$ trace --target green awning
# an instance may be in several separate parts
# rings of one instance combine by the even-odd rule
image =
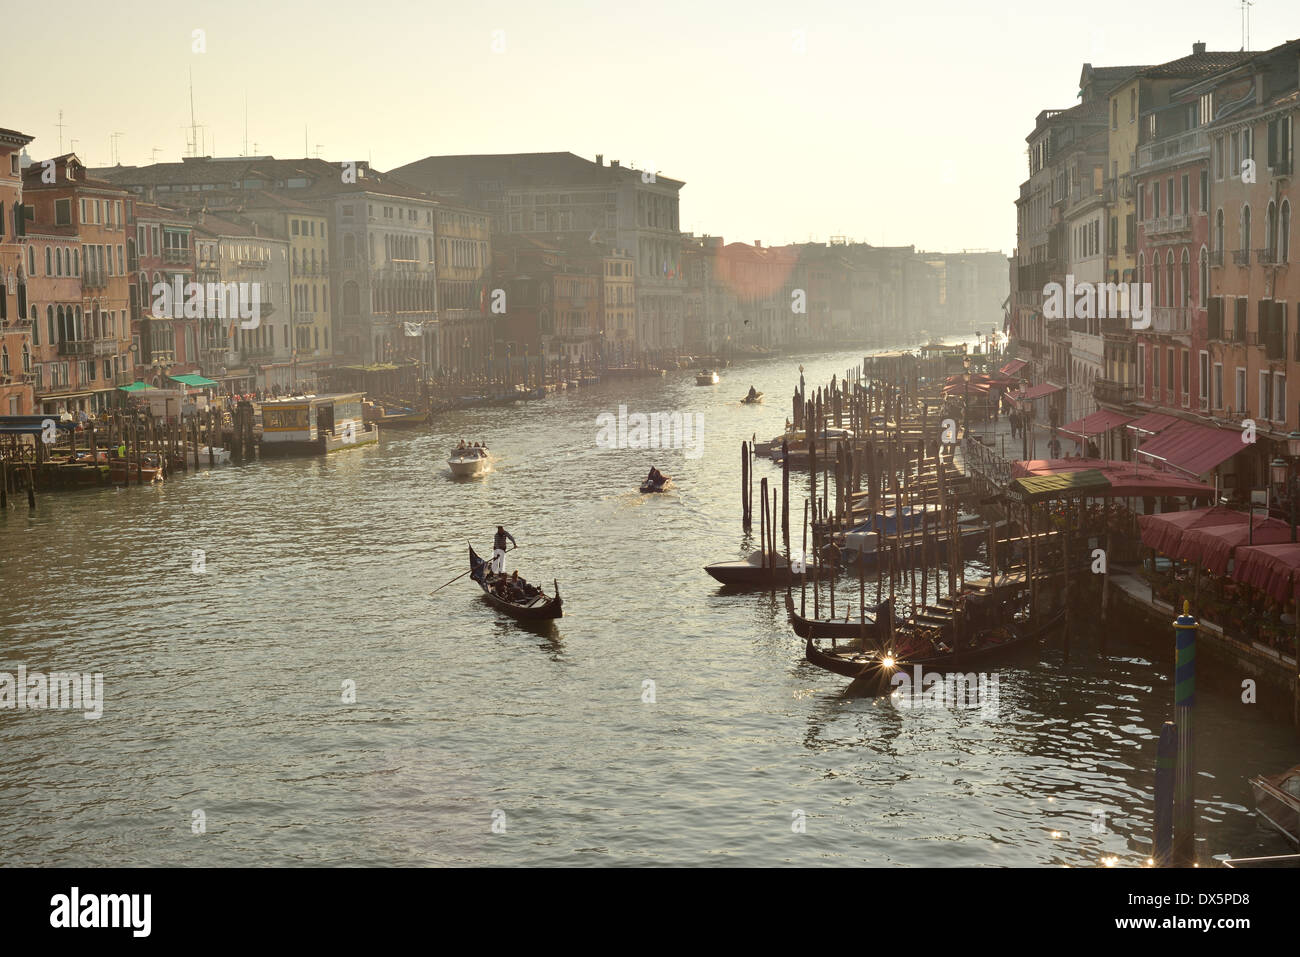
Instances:
[[[141,381],[137,381],[129,385],[118,387],[120,391],[133,392],[153,388],[153,386]]]
[[[215,387],[219,384],[215,381],[196,374],[169,375],[169,378],[175,381],[180,382],[188,386],[199,388]]]
[[[1031,476],[1014,479],[1011,483],[1012,489],[1025,499],[1064,497],[1078,493],[1108,488],[1112,485],[1103,472],[1097,469],[1087,469],[1044,476]]]

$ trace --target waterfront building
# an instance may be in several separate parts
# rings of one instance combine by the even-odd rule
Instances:
[[[435,253],[438,301],[438,353],[446,370],[454,374],[483,373],[501,356],[496,356],[496,314],[492,313],[492,239],[489,216],[481,210],[439,201],[435,215],[436,242]],[[510,308],[508,297],[504,308]]]
[[[42,247],[50,249],[53,274],[44,273],[44,251],[36,264],[29,252],[29,267],[38,266],[43,278],[54,281],[40,290],[47,322],[37,356],[38,400],[43,411],[96,412],[116,405],[117,389],[134,381],[139,344],[132,333],[126,253],[127,227],[125,206],[130,194],[111,183],[90,176],[75,154],[69,153],[45,162],[34,162],[24,170],[23,196],[29,228],[42,234]],[[58,249],[72,245],[71,276],[67,274],[66,256],[58,256]],[[70,279],[78,281],[80,302],[66,302],[74,293]],[[60,258],[66,275],[58,275]],[[59,306],[63,306],[63,319],[59,321]]]
[[[0,415],[27,415],[35,412],[34,390],[37,372],[33,360],[33,329],[37,316],[35,303],[29,302],[29,255],[25,246],[26,224],[23,199],[23,168],[24,148],[34,138],[10,129],[0,129]]]
[[[165,385],[162,375],[200,372],[200,319],[184,316],[183,308],[154,310],[156,286],[163,284],[171,291],[195,280],[195,252],[192,219],[184,212],[129,198],[127,202],[128,233],[127,244],[129,303],[133,335],[140,343],[140,377],[156,385]]]
[[[655,170],[625,167],[617,159],[606,165],[601,154],[592,162],[568,152],[431,156],[393,170],[391,174],[432,194],[479,209],[491,216],[493,232],[548,238],[560,234],[628,251],[635,263],[636,344],[642,351],[679,351],[685,342],[683,299],[686,285],[682,264],[682,240],[679,228],[679,194],[684,183],[661,175]]]

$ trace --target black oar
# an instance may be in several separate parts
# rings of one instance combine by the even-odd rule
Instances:
[[[470,574],[473,570],[472,568],[462,573],[438,588],[429,593],[431,595],[464,577],[466,574]],[[505,551],[516,550],[520,546],[513,545]]]

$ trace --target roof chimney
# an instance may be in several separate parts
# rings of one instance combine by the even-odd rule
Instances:
[[[603,166],[603,154],[596,154],[595,161],[598,166]]]
[[[1202,42],[1194,42],[1193,47],[1193,55],[1205,54],[1206,50],[1206,43]]]
[[[611,160],[611,168],[619,168],[621,164],[619,160]]]
[[[755,248],[762,248],[762,244],[761,240],[755,240],[753,244]]]

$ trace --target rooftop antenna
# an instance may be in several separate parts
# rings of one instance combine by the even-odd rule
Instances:
[[[58,112],[59,121],[56,125],[59,131],[59,154],[63,155],[63,130],[65,125],[63,122],[63,111],[61,108]]]
[[[198,127],[195,119],[194,106],[192,72],[192,66],[189,71],[189,91],[191,122],[190,127],[190,137],[187,146],[189,156],[197,156],[199,144]]]
[[[1249,8],[1255,4],[1249,0],[1241,0],[1242,18],[1242,48],[1243,52],[1248,52],[1250,48],[1249,29]]]
[[[156,163],[156,154],[161,151],[159,147],[152,147],[151,150],[151,155],[150,160],[151,164]]]
[[[248,103],[247,90],[245,96],[245,102],[244,145],[243,155],[248,157]]]
[[[124,133],[116,131],[110,135],[110,153],[113,165],[120,165],[120,152],[118,148],[118,140]]]
[[[316,149],[315,158],[320,159],[320,152],[323,144],[316,144]]]

